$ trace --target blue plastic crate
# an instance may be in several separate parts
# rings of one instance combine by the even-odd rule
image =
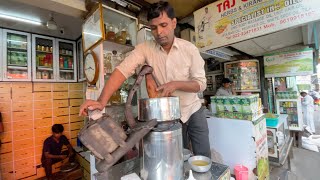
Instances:
[[[266,118],[266,125],[269,127],[276,127],[278,125],[279,115],[275,115],[278,117],[274,118]]]

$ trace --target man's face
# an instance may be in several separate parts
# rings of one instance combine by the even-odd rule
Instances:
[[[231,84],[232,83],[225,83],[223,84],[224,88],[229,88]]]
[[[176,18],[172,19],[168,17],[166,12],[162,12],[159,17],[153,19],[149,21],[149,25],[151,29],[151,31],[155,39],[161,46],[165,46],[171,44],[174,38],[174,30],[176,27],[176,22],[177,24]]]
[[[59,139],[60,139],[60,138],[62,135],[62,133],[53,133],[54,138]]]

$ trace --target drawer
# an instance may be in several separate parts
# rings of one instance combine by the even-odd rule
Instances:
[[[19,160],[14,162],[14,166],[16,171],[20,169],[29,168],[31,168],[35,166],[34,157],[30,157],[22,160]]]
[[[77,138],[78,134],[80,130],[76,130],[74,131],[70,131],[70,138]]]
[[[68,124],[63,124],[64,130],[66,131],[70,131],[70,125]]]
[[[11,122],[11,112],[2,113],[1,111],[2,119],[2,121],[5,122]]]
[[[25,129],[33,129],[33,124],[32,120],[27,120],[25,121],[14,121],[13,124],[13,130],[17,131]]]
[[[12,90],[13,94],[15,92],[32,92],[32,83],[12,83]]]
[[[11,172],[12,174],[13,170],[13,162],[9,162],[11,163],[7,163],[1,164],[0,169],[1,167],[1,171],[0,172],[5,173],[10,173]]]
[[[76,130],[80,129],[84,126],[84,122],[76,122],[74,123],[70,123],[70,128],[71,132],[72,130]]]
[[[72,114],[79,115],[80,107],[70,107],[70,114]]]
[[[12,110],[15,111],[32,111],[33,109],[33,102],[31,101],[25,101],[23,102],[13,102],[12,106]]]
[[[0,133],[0,139],[1,143],[11,142],[12,140],[12,132],[10,131],[8,132]],[[0,156],[1,158],[1,154]]]
[[[33,180],[37,179],[37,177],[35,173],[34,175],[23,178],[23,180]]]
[[[11,111],[11,102],[6,102],[8,103],[4,102],[2,103],[0,103],[0,112],[7,112]]]
[[[37,137],[39,136],[35,137],[35,146],[43,146],[44,141],[50,136],[47,135],[45,136],[41,136]]]
[[[60,117],[55,117],[53,118],[54,124],[64,124],[69,123],[69,116],[58,116]]]
[[[56,118],[58,116],[69,115],[69,108],[56,108],[54,109],[53,110],[53,114]]]
[[[34,148],[30,148],[26,149],[20,150],[14,152],[14,159],[15,161],[18,160],[24,159],[32,157],[34,157]]]
[[[35,135],[36,137],[43,136],[50,136],[52,134],[51,129],[51,127],[43,127],[39,128],[36,128],[35,131]]]
[[[53,91],[68,91],[68,84],[66,83],[54,83],[53,86]]]
[[[77,114],[73,115],[70,115],[70,122],[79,122],[79,121],[83,122],[84,121],[84,117],[80,116]]]
[[[0,82],[0,92],[3,93],[10,93],[11,91],[11,83],[6,83]]]
[[[27,130],[15,131],[13,133],[13,140],[15,141],[24,140],[22,139],[32,138],[33,136],[33,129],[31,129]]]
[[[70,135],[70,131],[66,131],[66,129],[63,133],[63,135],[65,135],[68,140],[72,139],[70,138],[71,136]]]
[[[34,101],[34,109],[52,109],[53,105],[52,101],[50,100],[46,100],[48,101]]]
[[[90,173],[88,171],[84,170],[83,171],[83,178],[86,180],[90,180],[91,178]]]
[[[52,93],[50,92],[35,92],[34,95],[34,100],[51,100],[52,98]]]
[[[51,91],[52,88],[51,83],[33,83],[33,91],[36,92],[43,91],[41,92],[46,91]]]
[[[12,143],[3,143],[2,145],[1,143],[0,154],[11,152],[12,152]]]
[[[30,148],[34,146],[34,140],[32,139],[25,139],[23,140],[15,141],[13,142],[14,146],[14,151],[25,149],[26,149]]]
[[[69,91],[69,98],[74,98],[83,99],[84,97],[84,92],[82,91]]]
[[[0,102],[4,102],[12,100],[11,99],[11,94],[9,93],[0,93]]]
[[[42,163],[41,161],[42,155],[37,155],[39,156],[35,156],[36,166],[39,165],[43,164]]]
[[[35,146],[35,156],[42,155],[43,146],[42,145],[40,146]]]
[[[46,118],[42,119],[35,119],[34,122],[34,128],[37,129],[41,127],[50,127],[51,129],[52,123],[52,118]]]
[[[70,139],[70,144],[73,146],[77,146],[77,138],[73,138],[75,139]]]
[[[69,104],[68,100],[53,100],[53,106],[54,108],[67,107],[69,106]]]
[[[1,178],[2,176],[2,180],[13,180],[14,178],[14,173],[10,172],[12,173],[6,173],[2,174]]]
[[[68,93],[66,92],[53,92],[53,99],[68,99]]]
[[[12,130],[12,128],[11,123],[3,123],[4,128],[4,132],[11,132]]]
[[[41,110],[36,110],[34,111],[34,115],[35,119],[46,118],[52,117],[52,109],[45,109]]]
[[[33,99],[33,93],[31,92],[19,92],[17,93],[12,93],[12,98],[13,102],[22,101],[32,101]]]
[[[27,111],[29,112],[13,112],[13,119],[11,120],[15,121],[33,120],[31,119],[33,119],[33,112],[31,111]]]
[[[82,99],[70,99],[70,106],[81,106],[81,104],[85,101]]]
[[[46,170],[42,167],[36,169],[37,174],[37,178],[40,178],[46,176],[45,171]]]
[[[0,157],[0,162],[1,164],[11,162],[13,161],[13,155],[10,151],[10,153],[1,154]]]
[[[83,83],[69,83],[69,91],[72,90],[70,91],[77,90],[83,90],[84,88],[83,84],[84,85]]]

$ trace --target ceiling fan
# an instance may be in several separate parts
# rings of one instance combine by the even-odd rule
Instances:
[[[46,25],[47,28],[51,30],[56,30],[58,27],[57,23],[54,21],[53,14],[51,13],[49,14],[50,18],[47,22]]]

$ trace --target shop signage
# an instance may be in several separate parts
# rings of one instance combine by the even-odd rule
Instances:
[[[194,12],[196,39],[196,43],[197,47],[204,51],[224,46],[263,35],[300,25],[320,19],[320,0],[220,0]]]
[[[222,52],[215,50],[211,50],[213,49],[205,51],[205,53],[210,55],[214,57],[220,58],[226,60],[231,60],[231,56],[228,55]]]
[[[282,53],[272,54],[264,56],[264,64],[265,76],[266,78],[273,77],[277,77],[298,76],[302,76],[309,75],[313,74],[313,49],[308,48],[298,51],[286,52]]]

